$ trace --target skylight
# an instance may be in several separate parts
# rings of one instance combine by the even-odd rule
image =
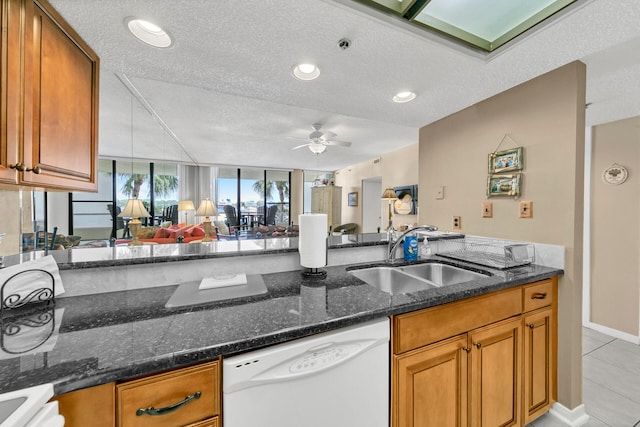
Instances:
[[[403,0],[358,0],[362,3],[391,12],[414,25],[442,34],[455,40],[487,52],[491,52],[545,20],[577,0]]]

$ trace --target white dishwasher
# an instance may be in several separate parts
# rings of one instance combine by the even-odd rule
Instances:
[[[313,336],[251,352],[223,360],[223,427],[382,427],[389,426],[389,346],[390,328],[388,319],[376,321]]]

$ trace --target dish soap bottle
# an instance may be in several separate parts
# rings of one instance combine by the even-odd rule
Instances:
[[[417,260],[418,256],[418,240],[416,235],[409,236],[408,235],[404,237],[403,246],[404,244],[404,261],[413,261]]]
[[[423,239],[422,245],[420,247],[420,258],[422,259],[426,258],[431,255],[431,248],[428,241],[428,237],[427,239],[426,235]]]

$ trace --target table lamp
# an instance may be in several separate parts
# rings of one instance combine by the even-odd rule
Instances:
[[[394,189],[392,188],[386,188],[383,193],[381,197],[382,200],[386,200],[388,201],[388,205],[389,219],[387,231],[388,234],[393,232],[392,221],[392,210],[391,205],[392,201],[397,199],[397,196]]]
[[[139,240],[138,235],[142,224],[139,218],[149,216],[148,212],[141,201],[136,198],[128,200],[124,210],[117,216],[122,217],[127,217],[131,218],[128,224],[129,229],[132,236],[132,241],[128,244],[133,245],[142,245],[142,242]]]
[[[214,216],[217,215],[217,209],[213,201],[209,199],[203,199],[200,204],[196,212],[196,216],[205,216],[203,223],[204,233],[205,231],[205,236],[202,240],[202,242],[208,242],[212,241],[211,236],[213,229],[211,222],[210,216]]]
[[[189,223],[188,222],[187,217],[188,214],[187,211],[194,210],[195,210],[195,208],[194,203],[190,200],[185,200],[183,201],[179,201],[178,208],[179,211],[184,211],[185,217],[185,224]]]

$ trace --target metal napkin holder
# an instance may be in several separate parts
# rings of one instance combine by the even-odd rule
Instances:
[[[8,278],[0,287],[0,347],[5,353],[18,355],[32,352],[47,341],[55,331],[55,317],[54,302],[55,280],[52,274],[48,271],[40,269],[33,269],[19,272]],[[27,292],[20,292],[11,289],[12,281],[16,281],[23,275],[29,273],[43,275],[46,282],[44,286]],[[20,339],[20,334],[27,335],[35,330],[39,332],[33,336],[33,341],[29,342]]]

